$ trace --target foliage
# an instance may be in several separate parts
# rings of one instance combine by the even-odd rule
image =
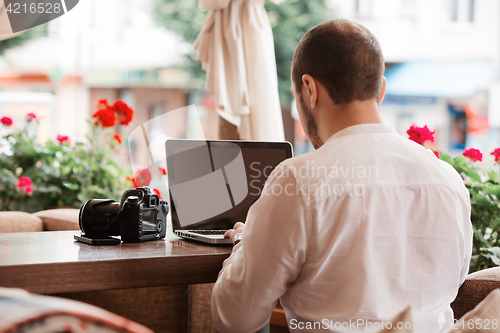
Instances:
[[[49,208],[60,207],[71,207],[78,208],[86,201],[92,198],[104,198],[119,199],[123,191],[131,186],[130,182],[126,178],[128,173],[114,158],[121,142],[114,136],[116,128],[104,128],[97,123],[88,121],[91,130],[87,137],[87,142],[70,144],[68,137],[58,136],[58,143],[50,140],[43,144],[36,143],[35,136],[38,120],[27,117],[25,127],[3,137],[7,148],[0,154],[0,210],[15,210],[33,212]],[[29,179],[33,182],[29,187],[20,182],[21,178]]]
[[[304,34],[312,27],[322,22],[334,18],[329,13],[325,0],[288,0],[278,5],[268,0],[265,4],[273,31],[274,39],[279,91],[281,104],[288,108],[292,99],[290,91],[290,71],[293,54],[298,43]],[[154,0],[152,10],[154,19],[161,25],[178,34],[188,43],[193,43],[201,29],[204,21],[205,12],[196,9],[198,0]],[[200,62],[196,60],[195,53],[189,53],[185,67],[191,72],[194,77],[200,78],[204,77]]]
[[[278,79],[278,85],[281,104],[288,108],[292,100],[292,96],[290,91],[291,79],[291,63],[294,52],[300,40],[308,30],[320,23],[334,18],[327,8],[325,0],[288,0],[278,5],[268,0],[266,3],[266,7],[273,31]]]
[[[500,248],[499,244],[500,230],[500,189],[499,174],[493,170],[486,173],[482,172],[475,166],[475,162],[482,162],[483,156],[480,150],[473,148],[469,148],[464,150],[461,156],[453,158],[449,155],[441,151],[433,150],[437,157],[451,165],[461,176],[470,195],[471,207],[471,219],[473,230],[473,251],[471,259],[469,271],[470,273],[496,265],[500,265]],[[435,131],[430,131],[427,126],[421,127],[412,124],[407,132],[409,139],[423,145],[428,141],[434,142],[434,135]],[[495,157],[495,164],[500,167],[500,147],[490,153]]]
[[[37,38],[42,37],[47,35],[47,26],[46,24],[39,26],[27,30],[21,34],[17,36],[10,39],[0,40],[0,56],[4,54],[8,49],[19,46],[30,40]]]
[[[462,177],[466,186],[469,191],[471,200],[471,219],[473,227],[473,251],[469,273],[493,266],[500,265],[500,247],[499,243],[500,237],[500,189],[499,174],[493,170],[486,173],[482,172],[473,164],[472,159],[469,162],[464,155],[452,158],[447,154],[440,151],[439,154],[441,159],[453,166]]]
[[[151,10],[153,19],[159,24],[179,35],[186,42],[193,44],[203,25],[206,12],[199,10],[197,4],[199,0],[153,0]],[[193,78],[201,79],[205,80],[205,73],[201,66],[201,62],[197,60],[194,50],[185,55],[185,63],[181,64],[181,67],[190,72]]]

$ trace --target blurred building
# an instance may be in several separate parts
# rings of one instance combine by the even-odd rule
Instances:
[[[500,144],[497,134],[500,126],[500,93],[498,89],[500,50],[500,2],[493,0],[331,0],[331,4],[338,16],[356,21],[368,27],[380,41],[386,61],[387,93],[381,109],[384,120],[394,126],[403,134],[412,123],[422,126],[426,124],[436,130],[436,145],[443,150],[452,150],[474,145],[478,148],[491,148]]]
[[[125,139],[129,131],[151,119],[168,111],[180,108],[197,101],[199,94],[191,94],[204,85],[192,80],[187,73],[175,67],[183,61],[183,55],[190,50],[177,36],[152,22],[150,2],[142,0],[86,0],[79,2],[75,8],[63,16],[47,24],[48,35],[28,42],[20,47],[9,50],[0,59],[0,116],[7,115],[14,118],[15,123],[20,124],[28,112],[36,112],[41,118],[38,135],[41,141],[61,135],[69,135],[72,141],[84,141],[88,128],[87,121],[95,110],[98,100],[106,98],[112,103],[115,99],[124,99],[136,112],[133,123],[126,128],[117,129]],[[164,133],[163,137],[186,137],[189,129],[189,117],[187,115],[168,124],[160,124]],[[214,136],[209,129],[216,131],[216,113],[209,110],[210,102],[199,107],[208,136]]]
[[[198,92],[203,90],[203,83],[194,81],[184,72],[175,67],[192,48],[182,42],[177,36],[154,24],[151,18],[150,0],[84,0],[65,15],[47,24],[48,36],[31,41],[22,46],[8,51],[0,60],[0,115],[9,115],[19,124],[28,112],[36,111],[42,118],[39,128],[40,140],[68,134],[74,141],[83,141],[88,128],[86,121],[93,112],[99,99],[106,98],[111,101],[122,98],[136,110],[136,117],[129,128],[132,129],[168,111],[196,103],[198,116],[202,122],[205,137],[216,138],[216,116],[212,100]],[[436,145],[443,150],[461,149],[465,146],[489,148],[499,145],[500,113],[500,3],[496,0],[328,0],[337,17],[344,17],[364,24],[379,38],[385,55],[388,84],[386,97],[381,109],[384,120],[396,127],[402,135],[412,123],[436,129]],[[187,137],[190,131],[190,115],[160,125],[164,133],[158,137]],[[120,129],[125,137],[130,129]]]

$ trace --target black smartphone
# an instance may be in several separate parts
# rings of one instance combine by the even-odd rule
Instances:
[[[102,238],[96,239],[88,238],[83,234],[79,236],[78,235],[74,235],[74,239],[77,241],[87,244],[92,245],[117,245],[121,244],[121,240],[117,238],[113,237]]]

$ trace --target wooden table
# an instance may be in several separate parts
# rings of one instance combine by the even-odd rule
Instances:
[[[227,246],[219,247],[205,245],[183,240],[164,240],[103,246],[93,246],[74,241],[73,236],[80,232],[72,231],[57,231],[53,232],[21,233],[0,234],[0,287],[19,287],[35,293],[51,294],[55,293],[173,285],[207,283],[215,281],[224,261],[230,253],[232,248]]]
[[[173,332],[188,325],[187,313],[178,318],[189,306],[189,299],[193,300],[193,295],[187,295],[189,285],[215,282],[223,261],[228,257],[232,250],[230,246],[211,246],[178,239],[173,235],[163,240],[107,246],[93,246],[74,241],[73,235],[80,233],[76,231],[58,231],[54,232],[19,233],[0,234],[0,286],[22,288],[35,293],[60,295],[83,300],[101,306],[149,326],[156,331]],[[176,315],[175,322],[182,321],[177,328],[172,328],[171,317],[168,322],[169,328],[165,328],[166,323],[146,323],[142,313],[135,318],[122,311],[122,307],[118,307],[118,312],[114,307],[117,302],[109,302],[109,295],[138,294],[135,290],[145,291],[149,287],[148,293],[154,295],[144,297],[156,297],[156,302],[162,302],[165,298],[178,303],[185,297],[184,304],[164,304],[165,308],[171,308],[163,312]],[[150,309],[144,312],[151,318]],[[155,295],[160,292],[170,295]],[[106,307],[106,300],[111,304]],[[109,290],[112,294],[105,294]]]

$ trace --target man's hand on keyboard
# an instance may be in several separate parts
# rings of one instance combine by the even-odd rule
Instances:
[[[225,232],[224,237],[225,238],[230,238],[233,242],[234,244],[235,240],[235,236],[242,233],[245,224],[241,222],[237,222],[233,227],[233,229],[231,229]]]

